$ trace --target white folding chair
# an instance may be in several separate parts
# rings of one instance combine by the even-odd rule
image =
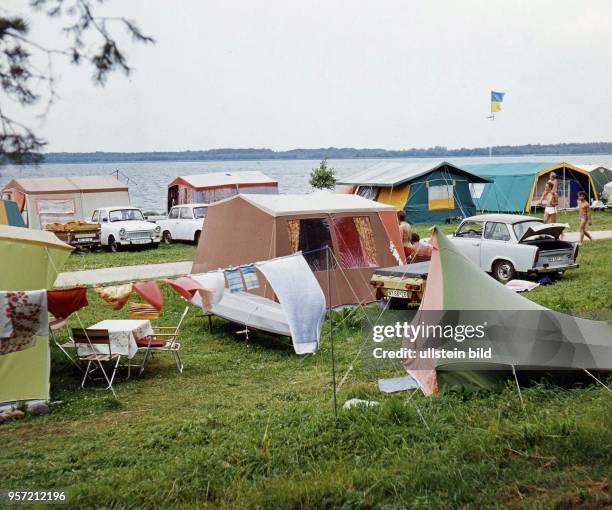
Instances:
[[[102,379],[106,381],[107,385],[106,389],[110,389],[116,398],[116,394],[112,386],[122,355],[112,352],[110,339],[108,330],[95,329],[72,328],[72,340],[77,350],[78,359],[83,362],[87,362],[81,386],[83,389],[88,378],[97,380],[91,376],[98,368],[102,373],[102,377],[97,378],[98,381]],[[109,377],[103,363],[109,363],[112,369],[112,373],[109,379]],[[84,354],[79,354],[79,348],[86,347]]]
[[[181,345],[177,340],[180,332],[181,327],[190,308],[186,307],[176,327],[153,327],[154,334],[138,341],[139,349],[145,351],[140,370],[141,374],[144,370],[147,363],[152,355],[156,353],[171,353],[174,358],[179,373],[182,373],[184,366],[180,355]]]

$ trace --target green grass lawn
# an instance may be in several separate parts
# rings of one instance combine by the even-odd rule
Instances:
[[[248,346],[236,332],[240,328],[215,318],[212,335],[199,311],[192,307],[182,335],[186,368],[181,376],[170,359],[158,355],[143,377],[116,383],[119,404],[106,392],[79,388],[79,377],[58,350],[53,348],[50,415],[0,425],[2,489],[66,488],[73,508],[185,508],[202,507],[247,508],[434,508],[610,508],[612,473],[612,395],[597,385],[568,389],[539,384],[523,391],[525,410],[512,383],[499,393],[452,393],[433,398],[407,392],[385,396],[375,387],[378,375],[358,362],[339,392],[339,404],[353,397],[377,400],[380,406],[340,411],[337,423],[332,414],[330,351],[325,324],[319,354],[299,358],[285,342],[256,334]],[[610,253],[612,240],[584,245],[580,257],[581,267],[560,282],[529,293],[527,297],[556,309],[593,310],[612,306]],[[335,330],[338,375],[343,375],[359,350],[360,326],[347,320]],[[90,291],[90,306],[78,314],[86,326],[105,318],[125,318],[126,311],[114,311]],[[185,304],[164,285],[166,304],[159,325],[175,324]]]
[[[604,212],[593,211],[592,215],[593,225],[588,227],[587,230],[612,230],[612,210],[602,211]],[[565,230],[568,232],[574,231],[578,231],[578,212],[574,210],[575,211],[559,212],[557,216],[557,222],[562,223],[569,223],[569,228]],[[413,228],[421,237],[428,237],[432,234],[428,231],[433,225],[426,224],[422,225],[414,225]],[[449,234],[455,231],[458,226],[458,223],[446,225],[440,225],[445,234]],[[540,212],[529,215],[536,217],[543,218],[543,213]]]
[[[117,253],[113,253],[107,250],[103,250],[98,252],[73,252],[64,266],[62,271],[73,271],[111,267],[184,261],[193,260],[196,250],[196,246],[192,244],[176,242],[170,245],[161,244],[157,249],[134,249],[121,251]]]

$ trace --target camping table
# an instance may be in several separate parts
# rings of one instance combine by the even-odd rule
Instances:
[[[108,331],[111,345],[111,352],[118,355],[126,356],[130,359],[134,357],[138,348],[136,342],[138,340],[154,334],[151,324],[149,320],[104,320],[87,328],[90,329],[100,329]],[[107,348],[104,346],[96,346],[96,352],[107,354]],[[86,347],[89,352],[92,349]],[[85,353],[79,352],[79,354],[87,354]]]

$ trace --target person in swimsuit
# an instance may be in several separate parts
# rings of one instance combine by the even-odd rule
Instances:
[[[578,193],[578,197],[579,225],[579,230],[580,234],[579,245],[581,245],[585,236],[590,240],[592,240],[591,234],[586,231],[586,227],[587,223],[592,226],[592,218],[591,209],[585,193],[583,190]]]
[[[404,252],[407,257],[408,253],[412,251],[411,241],[412,229],[410,224],[406,222],[405,212],[402,210],[397,213],[398,217],[399,227],[402,238],[402,243],[404,248]]]
[[[544,192],[538,204],[545,207],[543,220],[545,224],[550,222],[555,224],[557,219],[557,214],[558,196],[553,190],[555,184],[550,181],[548,181]]]
[[[549,178],[547,182],[552,184],[552,189],[553,193],[557,194],[557,186],[558,182],[557,181],[557,177],[555,172],[551,172],[549,175]]]

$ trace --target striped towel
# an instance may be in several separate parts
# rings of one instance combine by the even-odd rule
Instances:
[[[135,319],[159,319],[159,310],[147,303],[130,303],[128,306],[128,317]]]

